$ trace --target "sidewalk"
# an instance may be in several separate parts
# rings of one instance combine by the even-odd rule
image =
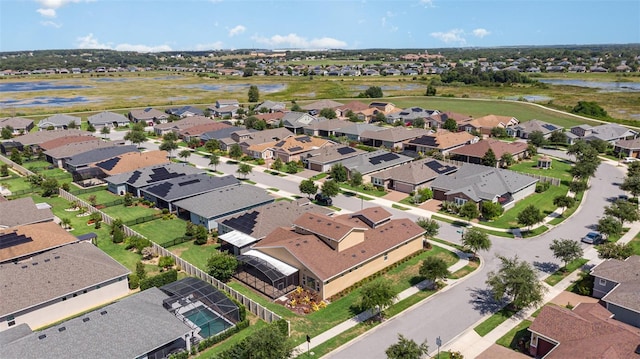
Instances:
[[[483,337],[478,334],[472,329],[492,315],[485,316],[465,331],[441,347],[441,351],[460,351],[465,358],[474,358],[479,355],[487,349],[499,339],[515,327],[523,320],[531,316],[538,308],[536,307],[523,310],[517,313]],[[578,278],[579,271],[575,271],[552,287],[545,284],[548,290],[544,297],[545,304],[561,293],[574,281]],[[629,243],[640,231],[640,220],[631,224],[629,231],[620,238],[617,243]],[[589,260],[585,266],[592,267],[604,261],[598,257],[597,249],[591,247],[585,251],[583,257]]]
[[[372,312],[366,311],[351,318],[316,336],[311,339],[310,343],[305,342],[301,344],[294,349],[294,355],[297,356],[307,352],[308,348],[314,348],[350,329],[372,317]],[[469,264],[469,254],[462,252],[455,248],[438,242],[428,241],[433,245],[441,247],[455,253],[460,259],[454,264],[447,268],[453,273]],[[415,294],[431,285],[431,281],[425,280],[399,293],[396,300],[398,302]],[[451,279],[445,279],[444,281],[447,285],[438,292],[444,292],[465,279],[466,277],[462,279],[453,280]],[[482,261],[480,265],[482,266]]]

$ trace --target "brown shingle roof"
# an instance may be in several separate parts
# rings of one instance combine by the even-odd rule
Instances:
[[[15,137],[13,140],[22,144],[23,145],[30,145],[37,144],[52,140],[58,138],[68,136],[78,136],[82,135],[87,136],[93,135],[90,132],[76,129],[69,129],[65,130],[41,131],[35,132],[31,132],[21,136]]]
[[[156,151],[138,152],[132,152],[123,154],[118,156],[119,160],[111,169],[110,166],[103,166],[101,162],[92,165],[92,167],[100,167],[104,173],[110,176],[122,173],[134,171],[140,168],[169,163],[167,151],[155,150]]]
[[[180,133],[181,136],[196,136],[201,135],[206,132],[221,130],[222,129],[232,127],[232,126],[226,123],[220,122],[214,122],[212,123],[208,123],[197,125],[181,130]]]
[[[73,136],[63,137],[44,142],[39,145],[44,151],[50,150],[58,147],[74,143],[81,142],[96,141],[100,141],[100,139],[93,136],[86,136],[80,135],[78,136]]]
[[[91,141],[75,142],[71,143],[54,148],[45,152],[46,155],[51,157],[54,159],[59,159],[71,157],[86,152],[99,148],[107,148],[117,146],[118,144],[113,142],[103,141],[97,138]]]
[[[393,142],[395,143],[407,140],[428,134],[429,131],[422,129],[417,128],[409,129],[402,127],[393,127],[378,131],[366,131],[362,133],[361,137],[364,138]]]
[[[391,218],[392,214],[383,208],[381,207],[370,207],[365,209],[364,209],[353,214],[346,214],[335,217],[336,219],[340,219],[351,220],[360,216],[365,218],[372,223],[376,224],[385,220]]]
[[[359,226],[349,223],[343,218],[333,218],[326,215],[312,213],[308,213],[299,217],[293,222],[294,226],[301,228],[305,230],[338,242]]]
[[[345,112],[349,110],[353,111],[351,112],[356,112],[365,110],[369,108],[368,104],[358,101],[352,101],[344,105],[337,107],[337,109],[338,109]]]
[[[70,234],[54,222],[44,222],[0,230],[0,235],[6,235],[14,232],[20,235],[24,235],[31,238],[32,241],[0,249],[0,262],[11,261],[9,260],[20,258],[54,248],[77,241],[76,237]]]
[[[38,209],[36,205],[31,197],[26,197],[5,202],[0,202],[0,228],[5,227],[11,227],[47,221],[52,221],[54,216],[50,208]]]
[[[343,105],[343,103],[331,100],[320,100],[304,106],[302,106],[302,109],[307,110],[320,110],[325,108],[329,108],[334,109],[338,107]]]
[[[453,132],[446,130],[441,130],[406,141],[407,144],[415,144],[443,150],[449,149],[449,148],[469,143],[474,140],[475,136],[465,131],[457,132]]]
[[[170,122],[156,125],[155,128],[163,130],[166,129],[171,129],[182,130],[199,125],[204,124],[211,123],[214,121],[209,118],[203,116],[199,116],[190,116],[178,121]]]
[[[467,145],[450,151],[451,154],[464,155],[478,158],[482,158],[490,148],[491,148],[498,159],[505,153],[509,153],[515,156],[520,154],[526,151],[528,144],[521,142],[514,142],[510,143],[488,138],[487,140],[482,140],[474,144]]]

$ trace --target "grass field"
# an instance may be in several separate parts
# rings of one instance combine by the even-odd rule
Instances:
[[[572,163],[568,161],[559,159],[552,159],[552,169],[541,169],[537,168],[537,162],[540,155],[536,155],[529,160],[524,160],[509,167],[510,170],[518,172],[527,173],[549,177],[557,178],[568,182],[572,180],[572,178],[569,171],[572,166]]]
[[[189,241],[167,248],[173,253],[202,270],[206,272],[207,261],[213,253],[217,252],[218,244],[196,245],[193,241]]]
[[[588,259],[583,258],[579,258],[575,260],[568,263],[566,268],[560,268],[555,272],[546,278],[544,281],[551,286],[554,286],[564,278],[573,272],[581,267],[588,262]]]
[[[480,336],[484,336],[508,319],[517,312],[509,308],[505,307],[491,316],[481,323],[473,328]]]

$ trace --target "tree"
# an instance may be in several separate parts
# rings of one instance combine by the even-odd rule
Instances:
[[[481,163],[482,161],[482,165],[492,167],[496,167],[497,163],[497,159],[494,152],[490,147],[482,158]]]
[[[364,93],[360,93],[358,97],[373,98],[379,98],[383,97],[383,92],[381,88],[382,87],[374,86],[370,86]]]
[[[294,345],[284,332],[278,327],[277,323],[273,323],[256,331],[243,340],[220,353],[215,357],[219,359],[287,359],[293,356]]]
[[[577,193],[585,191],[588,187],[588,185],[586,181],[580,180],[576,180],[578,181],[573,181],[569,183],[569,190],[572,192]]]
[[[124,139],[129,141],[139,147],[139,143],[140,144],[146,141],[147,139],[146,133],[144,131],[132,130],[125,135]]]
[[[428,346],[426,341],[419,345],[414,341],[410,339],[405,338],[402,334],[398,334],[398,342],[393,344],[387,348],[385,352],[388,359],[419,359],[428,353]]]
[[[176,132],[172,131],[171,131],[163,135],[163,140],[166,141],[178,141],[178,136]]]
[[[214,167],[214,171],[218,170],[217,169],[217,165],[219,165],[220,161],[220,157],[217,153],[213,153],[209,156],[209,160],[210,160],[208,165]]]
[[[236,172],[242,176],[246,179],[248,175],[252,172],[252,166],[251,166],[248,164],[244,163],[240,163]]]
[[[416,220],[416,224],[425,230],[424,236],[427,237],[435,237],[439,232],[439,225],[437,221],[433,219],[424,217],[421,217]]]
[[[607,238],[621,234],[623,230],[623,226],[621,222],[613,216],[608,215],[599,219],[597,227],[598,231]]]
[[[203,225],[196,225],[194,233],[195,241],[194,241],[196,245],[202,245],[206,244],[208,240],[209,234],[205,226]]]
[[[303,111],[299,104],[295,103],[294,102],[291,108],[291,111],[295,112],[299,112]]]
[[[357,171],[354,170],[351,174],[350,185],[353,187],[357,187],[363,184],[363,178],[361,173]]]
[[[379,111],[375,114],[375,115],[373,119],[372,118],[372,122],[381,122],[383,123],[387,121],[386,115],[383,112]]]
[[[210,139],[205,142],[204,146],[207,152],[212,153],[213,153],[221,148],[220,147],[218,140],[214,139]]]
[[[161,256],[158,261],[158,267],[165,269],[165,270],[170,268],[174,266],[175,264],[175,259],[171,256]]]
[[[607,118],[608,116],[607,112],[600,106],[595,102],[583,101],[579,101],[575,107],[571,111],[572,113],[584,115],[597,118]]]
[[[42,196],[45,197],[50,197],[54,195],[59,194],[58,193],[60,186],[58,182],[55,178],[47,178],[41,183],[41,187],[43,191]]]
[[[284,165],[283,161],[278,157],[277,157],[275,161],[272,164],[271,168],[277,171],[281,171]]]
[[[298,167],[299,169],[297,162],[293,161],[292,161],[285,163],[284,170],[285,172],[291,174],[296,174],[298,171]]]
[[[528,143],[532,144],[536,147],[541,147],[545,145],[546,144],[546,140],[543,133],[540,131],[532,131],[528,136]]]
[[[229,281],[235,272],[238,266],[238,262],[235,256],[226,252],[214,252],[211,256],[207,261],[207,273],[217,279],[221,281],[225,282]]]
[[[172,155],[172,152],[178,148],[178,144],[174,141],[168,140],[163,140],[163,141],[159,147],[159,149],[163,151],[167,151],[169,153],[169,157],[173,156]]]
[[[567,239],[559,239],[561,240],[554,239],[549,247],[552,252],[554,257],[561,260],[564,264],[563,268],[566,270],[567,264],[572,261],[579,258],[583,255],[583,250],[577,241]]]
[[[345,167],[340,163],[335,163],[331,168],[329,173],[331,178],[336,181],[339,182],[343,182],[347,181],[348,177],[347,171]]]
[[[437,288],[437,280],[445,278],[450,275],[447,264],[442,258],[434,256],[428,256],[423,262],[419,270],[419,275],[433,282]]]
[[[26,146],[22,152],[22,157],[28,161],[30,161],[33,156],[33,149],[30,147],[32,146]]]
[[[201,144],[199,139],[195,137],[192,137],[188,140],[187,145],[188,147],[192,149],[194,149],[200,146],[200,144]]]
[[[552,144],[559,145],[557,144],[565,145],[567,142],[567,137],[565,133],[561,131],[553,131],[549,137],[548,142]]]
[[[443,124],[442,127],[452,132],[456,132],[458,130],[458,126],[457,122],[453,119],[451,118],[447,118]]]
[[[623,182],[620,186],[620,189],[630,192],[632,196],[637,198],[640,194],[640,175],[635,175],[637,176],[626,176]]]
[[[563,212],[568,208],[570,208],[574,206],[576,201],[575,202],[575,198],[567,196],[558,196],[554,198],[553,203],[556,207],[561,207]]]
[[[470,221],[475,218],[478,218],[480,214],[480,211],[479,211],[476,203],[472,201],[466,201],[461,207],[458,213],[461,216],[469,221]]]
[[[321,188],[321,192],[326,195],[330,197],[336,197],[340,190],[340,188],[338,184],[335,180],[327,180],[322,184]]]
[[[6,126],[4,127],[3,127],[0,133],[3,140],[4,139],[11,139],[13,136],[13,130],[10,126]]]
[[[501,156],[500,161],[503,167],[506,168],[510,167],[515,162],[514,158],[512,154],[508,152],[506,152]]]
[[[251,85],[248,91],[248,102],[258,102],[259,100],[259,90],[257,86],[253,85]]]
[[[497,272],[491,271],[487,276],[486,284],[491,287],[493,294],[495,300],[502,300],[505,296],[510,300],[513,308],[518,309],[522,309],[531,306],[537,306],[542,304],[545,288],[538,280],[535,270],[528,262],[518,260],[517,256],[511,259],[499,255],[501,265]]]
[[[10,158],[10,160],[19,165],[23,164],[22,154],[20,152],[17,148],[13,148],[11,151]]]
[[[230,147],[229,151],[229,155],[232,159],[237,160],[243,155],[242,149],[239,144],[235,143]]]
[[[130,192],[126,192],[123,199],[124,203],[123,203],[125,207],[129,207],[133,205],[133,196]]]
[[[71,220],[69,218],[65,217],[63,218],[61,218],[61,223],[63,228],[68,229],[70,228],[71,224]]]
[[[392,304],[398,295],[394,290],[391,281],[381,278],[373,281],[369,282],[362,286],[360,294],[361,309],[366,310],[370,310],[374,315],[378,315],[380,320],[382,319],[382,312],[384,308]]]
[[[436,96],[436,93],[437,91],[435,87],[431,85],[428,85],[425,94],[425,96]]]
[[[615,259],[624,260],[634,254],[634,247],[629,243],[624,244],[611,242],[607,242],[596,247],[598,254],[599,258],[604,259]]]
[[[0,166],[0,177],[5,177],[9,176],[9,166],[7,164],[3,164],[1,165]]]
[[[425,126],[425,120],[422,118],[417,118],[413,121],[412,126],[412,127],[417,128],[424,128]]]
[[[600,154],[605,153],[610,146],[609,142],[598,138],[594,138],[589,141],[588,144],[593,148]]]
[[[96,128],[90,123],[88,123],[86,131],[87,130],[89,132],[96,132]]]
[[[324,108],[320,110],[319,115],[328,119],[335,119],[337,116],[335,110],[334,110],[330,108]]]
[[[605,208],[605,214],[617,218],[623,226],[625,222],[632,222],[636,221],[640,219],[640,213],[638,212],[638,208],[635,204],[625,200],[616,200],[613,204]]]
[[[543,221],[544,220],[544,216],[538,208],[533,205],[529,205],[522,210],[517,216],[517,223],[523,226],[528,227],[528,230],[532,226]]]
[[[147,276],[145,265],[140,261],[139,260],[136,264],[136,274],[140,280],[142,280],[146,278]]]
[[[305,179],[307,180],[302,180],[299,185],[299,189],[301,193],[305,194],[310,198],[316,194],[318,190],[318,186],[314,183],[314,181],[310,179]]]
[[[475,259],[479,250],[484,250],[486,251],[490,249],[492,245],[492,243],[487,233],[475,228],[469,228],[464,234],[462,240],[462,244],[466,247],[468,247],[472,252]]]
[[[107,126],[103,126],[100,132],[101,132],[102,136],[103,134],[105,138],[110,132],[110,128]]]
[[[191,155],[191,151],[186,149],[181,151],[178,154],[179,157],[183,159],[184,162],[187,162],[187,160]]]
[[[640,176],[640,161],[636,161],[629,164],[628,163],[627,170],[627,177],[633,177]]]
[[[507,130],[503,127],[493,127],[491,130],[491,136],[494,137],[500,138],[504,138],[508,137],[508,135]]]
[[[501,216],[504,212],[504,208],[499,203],[495,203],[490,201],[483,201],[481,205],[481,213],[483,218],[487,220],[492,220],[497,218]]]

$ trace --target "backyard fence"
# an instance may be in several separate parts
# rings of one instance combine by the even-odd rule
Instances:
[[[142,217],[140,217],[127,221],[123,222],[123,224],[129,226],[147,222],[162,218],[163,214],[158,213],[158,214],[151,215]]]
[[[561,179],[536,174],[526,173],[527,172],[512,171],[514,172],[531,177],[537,179],[542,182],[547,182],[551,184],[551,185],[558,186],[561,184]],[[463,165],[467,164],[467,162],[465,162],[449,159],[444,159],[444,161],[450,163],[459,167]]]
[[[75,188],[69,190],[70,193],[75,195],[95,192],[102,191],[106,189],[106,186],[97,186],[95,187],[87,188],[83,188],[83,189],[75,187]]]
[[[252,313],[261,319],[269,323],[282,319],[283,318],[249,298],[198,268],[164,248],[155,242],[151,241],[153,253],[160,256],[171,256],[175,261],[176,265],[189,275],[196,277],[229,294],[229,296],[241,303]],[[59,189],[59,195],[67,200],[87,209],[89,213],[97,212],[101,214],[103,222],[110,225],[115,221],[112,217],[101,211],[89,203],[62,189]],[[146,238],[146,237],[131,229],[126,224],[122,227],[125,235]],[[290,326],[289,320],[286,325]],[[156,216],[146,216],[156,218]]]
[[[166,242],[159,244],[160,246],[164,248],[168,248],[182,243],[191,241],[195,239],[194,237],[190,237],[182,236]]]
[[[0,161],[1,161],[7,164],[11,168],[15,170],[25,176],[29,176],[37,174],[20,165],[12,161],[8,158],[2,155],[0,155]]]

